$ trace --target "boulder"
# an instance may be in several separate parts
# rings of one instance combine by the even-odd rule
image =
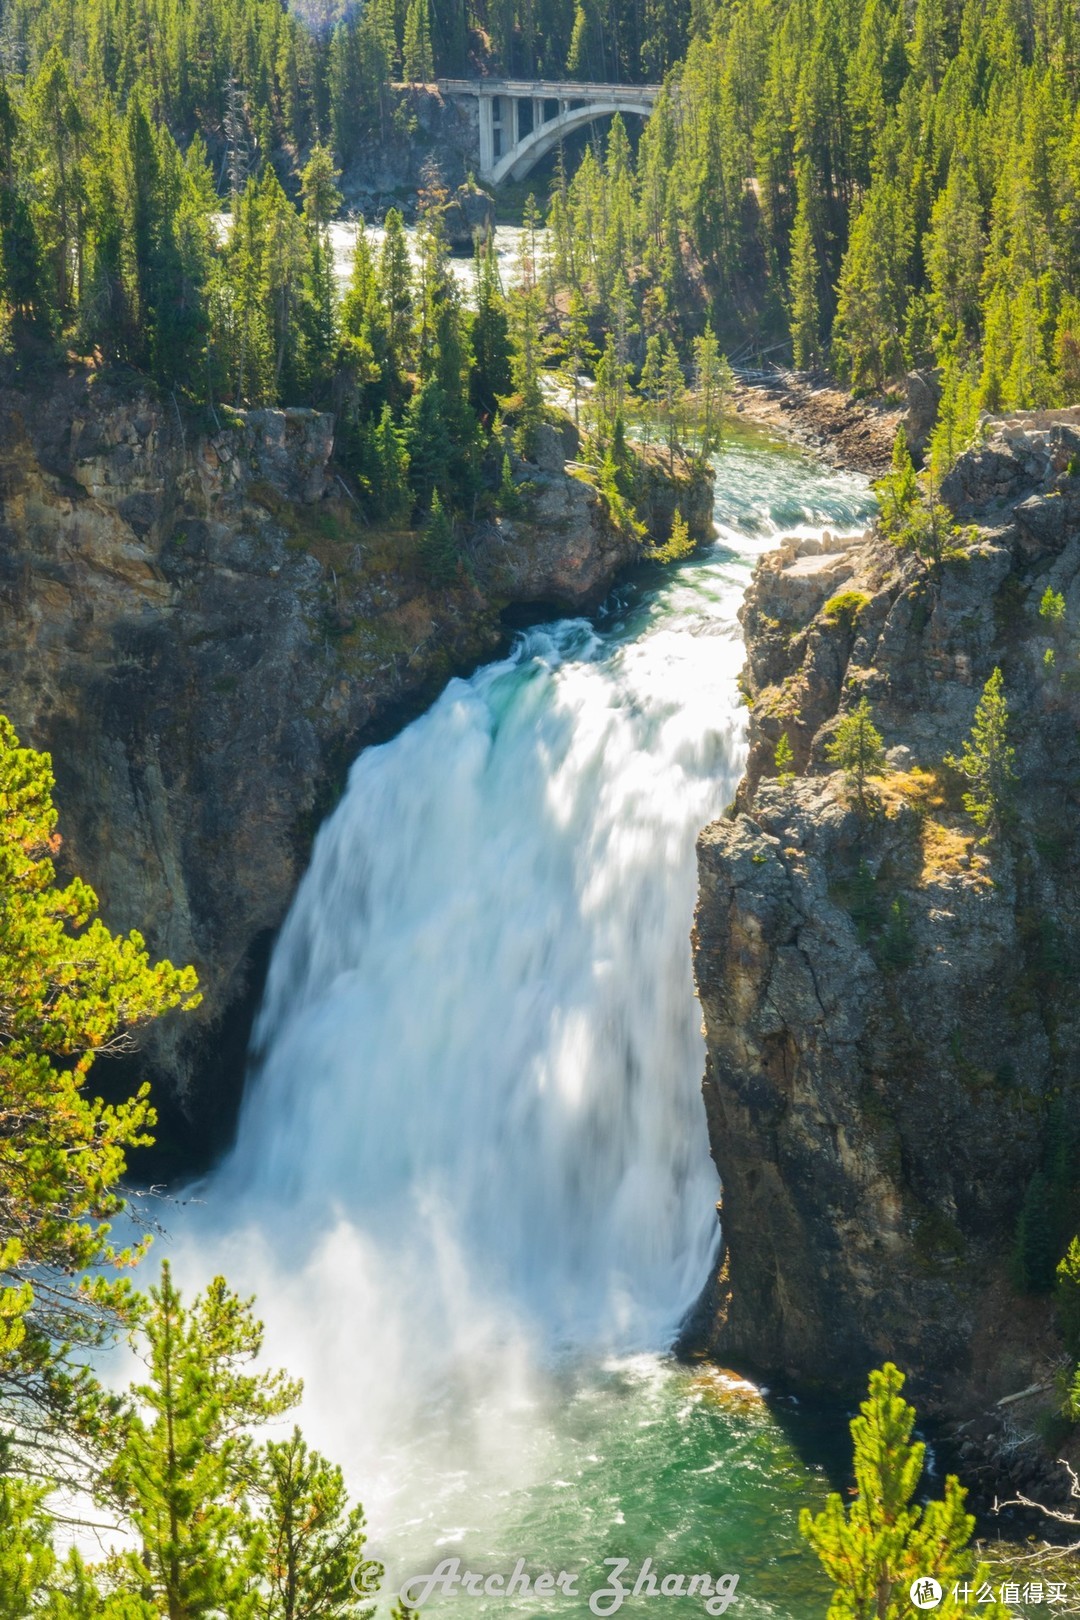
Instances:
[[[465,182],[451,197],[442,210],[442,221],[449,247],[455,252],[472,252],[477,239],[482,239],[494,228],[496,215],[495,202],[491,195],[470,182]]]
[[[909,448],[914,458],[920,461],[927,446],[936,418],[941,395],[940,372],[935,369],[909,372],[905,380],[907,410],[903,425]]]

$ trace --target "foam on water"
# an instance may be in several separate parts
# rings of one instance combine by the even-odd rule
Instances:
[[[306,1378],[305,1431],[343,1465],[365,1502],[379,1544],[401,1565],[443,1545],[476,1545],[493,1557],[517,1539],[573,1538],[557,1501],[578,1481],[573,1535],[603,1536],[629,1507],[579,1482],[603,1476],[607,1434],[625,1434],[630,1408],[640,1424],[693,1425],[698,1409],[662,1355],[707,1278],[719,1237],[700,1088],[704,1054],[688,944],[695,896],[695,834],[729,802],[744,761],[744,711],[736,685],[743,654],[736,614],[753,558],[782,532],[862,527],[866,487],[789,454],[738,441],[718,457],[716,548],[618,599],[599,621],[567,620],[523,634],[507,658],[450,685],[430,711],[391,742],[358,758],[339,806],[318,834],[309,868],[275,949],[256,1033],[257,1058],[233,1153],[189,1205],[175,1235],[176,1265],[190,1284],[221,1268],[238,1287],[256,1289],[272,1355]]]

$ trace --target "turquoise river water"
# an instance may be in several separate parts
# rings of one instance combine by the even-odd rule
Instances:
[[[814,1417],[723,1370],[675,1362],[668,1347],[717,1258],[716,1183],[699,1089],[704,1055],[688,945],[695,895],[694,836],[730,801],[744,761],[745,712],[736,685],[743,652],[736,614],[756,557],[786,534],[861,529],[872,504],[864,480],[832,472],[791,450],[743,434],[717,455],[716,545],[686,563],[623,587],[596,618],[540,625],[518,637],[508,657],[450,685],[425,716],[356,762],[340,805],[325,825],[273,957],[236,1148],[175,1223],[173,1261],[189,1285],[223,1269],[235,1286],[257,1291],[270,1354],[306,1379],[302,1424],[312,1443],[343,1464],[394,1588],[450,1559],[493,1580],[486,1591],[434,1593],[424,1614],[544,1618],[588,1616],[591,1594],[609,1583],[604,1559],[627,1558],[627,1585],[649,1557],[669,1595],[627,1597],[622,1613],[704,1614],[706,1598],[672,1593],[676,1576],[739,1574],[729,1612],[761,1620],[807,1620],[825,1610],[828,1594],[796,1531],[798,1507],[821,1501],[826,1487]],[[565,1572],[574,1591],[498,1593],[520,1559],[529,1575]]]

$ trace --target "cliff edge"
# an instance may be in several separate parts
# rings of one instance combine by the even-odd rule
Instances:
[[[959,554],[937,572],[872,532],[858,540],[793,543],[761,560],[742,613],[747,645],[749,763],[734,806],[699,837],[700,892],[692,944],[708,1052],[704,1091],[712,1149],[723,1183],[724,1268],[706,1304],[711,1351],[806,1387],[850,1393],[887,1357],[903,1365],[924,1408],[954,1416],[1051,1377],[1060,1350],[1047,1297],[1020,1296],[1010,1283],[1010,1258],[1024,1191],[1064,1130],[1075,1143],[1079,1112],[1077,951],[1080,923],[1080,428],[1063,413],[997,425],[984,445],[961,457],[942,492],[960,523]],[[990,847],[963,808],[961,778],[942,761],[960,751],[985,682],[996,666],[1003,671],[1018,772],[1013,825]],[[825,754],[840,717],[866,696],[888,751],[888,769],[874,780],[863,811]],[[792,745],[794,777],[778,776],[774,750],[783,733]],[[1039,612],[1048,588],[1065,599],[1064,620]]]
[[[514,520],[494,516],[461,541],[462,562],[451,582],[438,585],[425,565],[421,533],[371,529],[333,462],[334,420],[312,410],[184,412],[127,373],[74,370],[33,387],[0,389],[0,676],[3,705],[25,744],[53,753],[65,864],[95,886],[111,929],[140,929],[153,953],[196,964],[205,998],[197,1014],[164,1020],[149,1033],[137,1067],[155,1079],[164,1142],[184,1165],[208,1157],[228,1137],[239,1097],[250,1020],[271,943],[305,866],[312,837],[361,745],[388,735],[433,697],[453,672],[468,670],[506,644],[500,615],[511,604],[571,613],[587,611],[643,552],[641,539],[615,529],[594,489],[566,472],[560,434],[545,426],[536,463],[514,464],[524,495]],[[699,537],[711,535],[711,483],[701,467],[682,467],[682,496]],[[131,1078],[115,1063],[102,1068],[101,1082],[125,1093]],[[642,512],[663,537],[664,513]]]

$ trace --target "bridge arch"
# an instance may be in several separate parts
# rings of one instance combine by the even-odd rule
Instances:
[[[440,80],[438,86],[444,97],[457,98],[472,97],[478,101],[479,145],[479,177],[491,184],[523,179],[563,138],[598,118],[618,114],[648,117],[660,93],[660,87],[542,81],[482,80]]]
[[[561,140],[575,131],[601,117],[618,113],[627,113],[647,118],[652,107],[625,106],[611,99],[608,103],[598,102],[568,109],[530,133],[517,143],[495,166],[490,177],[492,183],[497,185],[505,180],[522,180]]]

